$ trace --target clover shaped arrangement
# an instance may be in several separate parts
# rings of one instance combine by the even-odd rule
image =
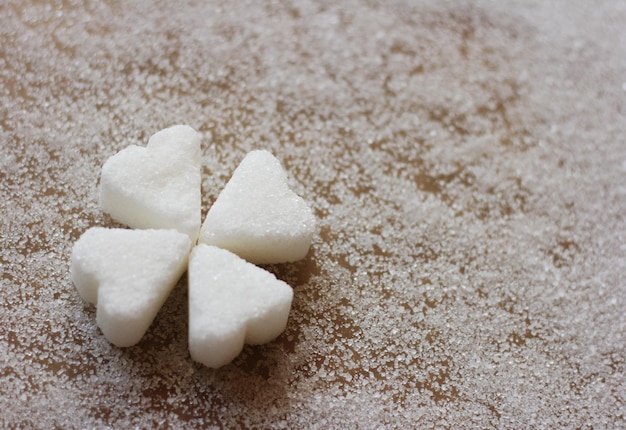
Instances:
[[[87,230],[73,246],[70,265],[71,279],[83,299],[96,305],[96,321],[104,336],[117,347],[128,347],[139,342],[183,273],[187,270],[189,293],[189,348],[192,359],[210,367],[217,368],[229,363],[241,352],[244,344],[262,344],[272,340],[285,330],[293,296],[290,286],[256,264],[292,262],[307,256],[315,228],[315,219],[309,205],[289,188],[286,173],[277,159],[266,150],[253,150],[243,159],[201,223],[201,162],[200,135],[190,126],[178,125],[162,130],[151,136],[146,147],[132,145],[109,158],[103,166],[100,183],[100,207],[117,221],[132,229],[93,227]]]

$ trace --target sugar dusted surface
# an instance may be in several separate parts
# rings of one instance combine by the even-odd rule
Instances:
[[[397,1],[378,5],[374,2],[233,3],[228,8],[203,1],[185,5],[145,2],[58,2],[10,1],[0,4],[0,377],[0,427],[183,427],[362,427],[519,428],[538,427],[623,428],[626,391],[626,120],[626,8],[621,1]],[[294,288],[294,302],[285,334],[265,346],[248,347],[230,366],[214,371],[192,362],[187,351],[186,278],[179,283],[139,345],[123,350],[110,345],[95,326],[95,308],[86,305],[70,283],[69,260],[72,245],[91,225],[115,226],[98,208],[98,175],[104,160],[130,144],[143,145],[156,130],[183,122],[203,133],[203,215],[247,151],[263,147],[278,155],[289,174],[291,186],[312,205],[320,227],[307,258],[297,263],[267,267]]]

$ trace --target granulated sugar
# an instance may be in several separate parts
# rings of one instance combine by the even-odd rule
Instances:
[[[239,2],[222,6],[211,2],[5,2],[0,5],[0,252],[0,428],[206,428],[210,427],[343,428],[623,428],[626,391],[626,120],[626,8],[622,2],[422,1],[384,2]],[[117,349],[106,340],[95,324],[95,308],[82,300],[69,278],[69,256],[74,243],[89,226],[119,227],[98,208],[98,181],[103,161],[130,144],[145,145],[150,134],[173,124],[188,124],[202,134],[203,218],[243,156],[252,149],[269,149],[289,173],[290,187],[312,205],[319,226],[307,258],[296,263],[264,266],[295,289],[287,331],[269,345],[249,347],[229,366],[214,371],[190,360],[187,342],[187,280],[183,277],[138,346]]]

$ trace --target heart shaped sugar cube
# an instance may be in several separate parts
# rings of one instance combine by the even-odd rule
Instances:
[[[241,352],[244,343],[253,344],[265,343],[275,338],[285,329],[293,295],[291,287],[265,270],[247,262],[229,251],[200,243],[191,253],[188,270],[189,286],[189,349],[193,359],[210,367],[217,368],[229,363]]]
[[[177,125],[157,132],[149,140],[147,147],[132,145],[109,158],[102,167],[100,187],[100,204],[102,209],[107,212],[117,221],[133,228],[142,228],[175,229],[188,235],[195,242],[200,229],[201,203],[200,136],[189,126]]]
[[[249,153],[237,168],[229,181],[209,211],[200,232],[199,242],[227,249],[245,259],[256,264],[287,262],[299,260],[307,254],[315,228],[315,219],[311,210],[305,201],[290,189],[287,182],[287,176],[280,163],[272,154],[264,150],[257,150]]]
[[[191,246],[191,240],[187,235],[174,230],[142,230],[110,229],[95,227],[86,231],[75,244],[72,251],[70,269],[72,281],[83,299],[97,305],[96,321],[106,338],[115,345],[122,347],[134,345],[141,339],[178,280],[185,271]]]

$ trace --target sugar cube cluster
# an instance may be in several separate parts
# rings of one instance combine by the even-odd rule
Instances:
[[[316,222],[309,205],[289,188],[286,173],[277,159],[268,151],[256,150],[247,154],[215,201],[201,226],[201,136],[190,126],[178,125],[157,132],[150,138],[146,147],[132,145],[112,156],[103,165],[100,184],[100,207],[115,220],[132,229],[93,227],[82,235],[73,247],[70,266],[71,278],[82,298],[96,305],[96,323],[110,343],[123,347],[132,346],[140,341],[181,276],[187,269],[189,290],[189,351],[194,360],[214,368],[229,364],[241,351],[244,344],[262,344],[272,340],[285,330],[293,296],[292,287],[254,264],[292,262],[306,257],[314,234]]]

